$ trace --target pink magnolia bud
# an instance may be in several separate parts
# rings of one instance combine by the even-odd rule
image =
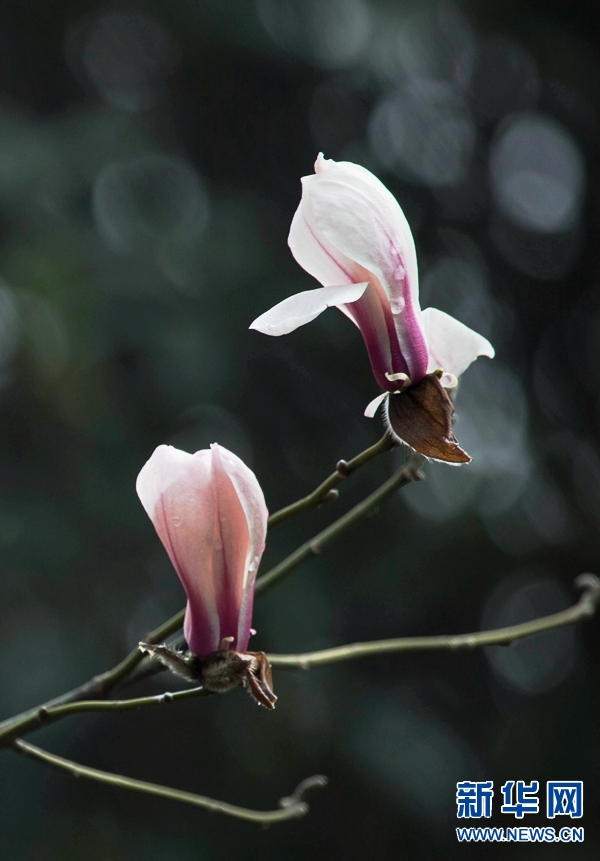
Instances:
[[[268,514],[263,494],[255,475],[238,457],[216,443],[208,450],[201,450],[192,455],[167,445],[159,446],[139,473],[136,486],[139,497],[155,528],[179,576],[187,596],[184,634],[190,650],[198,656],[203,657],[220,649],[222,642],[230,638],[230,648],[239,652],[246,652],[250,633],[256,572],[264,549]]]
[[[419,303],[418,272],[414,242],[408,222],[395,198],[371,172],[353,163],[327,160],[320,154],[315,165],[315,174],[302,179],[302,198],[291,225],[288,245],[299,264],[322,284],[322,288],[303,292],[286,299],[256,319],[249,327],[273,336],[285,334],[314,319],[329,306],[339,307],[359,328],[366,345],[376,380],[384,392],[395,392],[420,383],[426,375],[440,368],[445,372],[441,382],[446,389],[456,384],[456,379],[478,355],[494,356],[493,346],[483,337],[442,311],[431,308],[421,311]]]

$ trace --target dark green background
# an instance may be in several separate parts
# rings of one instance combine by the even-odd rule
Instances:
[[[146,632],[182,606],[181,587],[135,494],[135,476],[156,445],[167,442],[192,451],[218,440],[254,468],[272,511],[311,490],[342,457],[350,457],[380,437],[380,424],[361,415],[376,389],[359,335],[335,310],[293,335],[274,340],[247,330],[250,322],[279,299],[317,285],[294,263],[285,241],[301,186],[320,148],[328,157],[354,159],[375,170],[398,197],[415,231],[424,305],[435,304],[485,333],[498,349],[494,363],[482,358],[465,376],[457,402],[457,437],[476,458],[469,468],[428,466],[428,482],[408,487],[257,604],[255,647],[278,653],[381,637],[463,632],[551,613],[574,601],[573,580],[582,570],[600,571],[598,192],[598,18],[584,14],[584,4],[490,2],[466,4],[459,27],[449,6],[399,3],[158,2],[128,6],[25,0],[3,4],[0,14],[0,697],[3,717],[57,694],[115,663]],[[271,808],[305,776],[325,772],[331,782],[305,819],[268,830],[71,779],[4,752],[0,756],[0,855],[8,861],[255,859],[541,857],[597,858],[597,620],[580,629],[550,633],[508,650],[390,656],[300,674],[276,672],[276,712],[260,710],[241,692],[138,713],[70,718],[31,738],[80,762],[258,808]],[[565,129],[586,167],[575,223],[565,235],[519,231],[499,214],[488,177],[489,156],[511,113],[538,110]],[[385,163],[370,117],[382,97],[407,83],[407,73],[455,83],[465,57],[477,58],[459,96],[472,138],[467,176],[442,187]],[[457,846],[455,783],[467,779],[495,779],[497,811],[500,784],[509,779],[584,779],[586,843],[575,846]],[[269,539],[263,571],[383,481],[399,462],[397,455],[379,459],[342,487],[341,500],[278,528]],[[98,16],[119,12],[145,16],[105,37]],[[136,691],[159,692],[164,676]],[[496,815],[492,824],[514,826],[512,817]],[[102,70],[104,90],[89,69]],[[444,172],[444,152],[433,165]]]

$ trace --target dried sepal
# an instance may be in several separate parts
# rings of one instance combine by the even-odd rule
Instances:
[[[239,652],[229,649],[221,649],[213,652],[201,659],[191,652],[181,652],[170,648],[163,644],[157,645],[140,642],[139,647],[144,653],[154,656],[167,668],[190,683],[201,685],[207,691],[214,693],[223,693],[239,686],[245,687],[257,703],[269,709],[274,709],[277,698],[272,689],[272,672],[267,656],[264,652]]]
[[[144,653],[157,658],[166,668],[187,681],[196,684],[200,684],[201,662],[196,655],[188,651],[183,652],[172,649],[163,644],[150,644],[143,642],[139,642],[139,649]]]
[[[454,464],[467,463],[471,461],[471,457],[460,447],[452,431],[454,407],[437,374],[433,373],[427,375],[418,383],[401,392],[388,395],[385,415],[388,428],[394,437],[425,456],[436,460]]]
[[[254,699],[261,705],[269,709],[274,709],[277,698],[272,689],[273,685],[271,667],[267,655],[263,652],[251,652],[247,655],[252,656],[252,661],[244,677],[243,684]]]
[[[221,693],[243,684],[245,677],[249,670],[253,660],[251,656],[231,650],[218,650],[208,655],[200,661],[201,669],[201,683],[206,690],[216,693]]]

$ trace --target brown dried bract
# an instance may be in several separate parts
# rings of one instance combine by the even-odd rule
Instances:
[[[229,649],[222,649],[211,653],[204,658],[200,658],[190,652],[179,652],[164,645],[155,645],[140,643],[139,648],[143,651],[156,657],[170,670],[190,682],[201,685],[204,689],[213,693],[222,693],[243,685],[258,703],[269,709],[274,709],[277,698],[272,689],[272,677],[271,668],[266,654],[262,652],[248,652],[244,653]]]
[[[271,667],[267,655],[263,652],[249,652],[248,655],[252,656],[252,663],[249,667],[243,681],[244,686],[257,702],[269,709],[274,709],[277,698],[272,689],[273,685]]]
[[[437,460],[457,464],[470,462],[471,458],[459,445],[452,431],[453,405],[436,374],[429,374],[418,383],[397,394],[390,394],[386,406],[386,415],[390,430],[394,436],[425,456]]]

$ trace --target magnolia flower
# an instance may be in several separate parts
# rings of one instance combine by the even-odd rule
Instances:
[[[264,549],[268,514],[261,488],[254,474],[237,456],[214,443],[209,450],[201,450],[192,455],[169,446],[160,445],[139,473],[136,486],[139,497],[155,527],[188,596],[183,630],[190,652],[184,655],[162,646],[140,645],[143,650],[157,655],[170,668],[192,681],[200,681],[209,690],[226,690],[243,682],[256,695],[255,685],[266,685],[270,698],[261,687],[265,706],[264,698],[275,700],[271,690],[268,662],[262,653],[246,653],[251,630],[251,621],[256,573]]]
[[[418,275],[415,246],[408,222],[395,198],[371,172],[353,163],[327,160],[319,153],[315,166],[315,174],[302,179],[302,199],[293,219],[288,240],[292,253],[299,264],[324,286],[288,298],[257,318],[249,327],[270,335],[283,335],[314,319],[328,307],[336,306],[358,326],[366,345],[375,378],[384,393],[367,407],[366,414],[371,416],[385,399],[388,419],[394,432],[389,395],[407,391],[419,385],[436,401],[445,396],[444,409],[447,413],[447,396],[438,393],[456,385],[457,379],[478,355],[494,356],[494,349],[486,339],[444,312],[430,307],[422,311],[419,304]],[[444,439],[455,444],[450,427],[445,427]],[[422,382],[435,373],[430,382]]]

